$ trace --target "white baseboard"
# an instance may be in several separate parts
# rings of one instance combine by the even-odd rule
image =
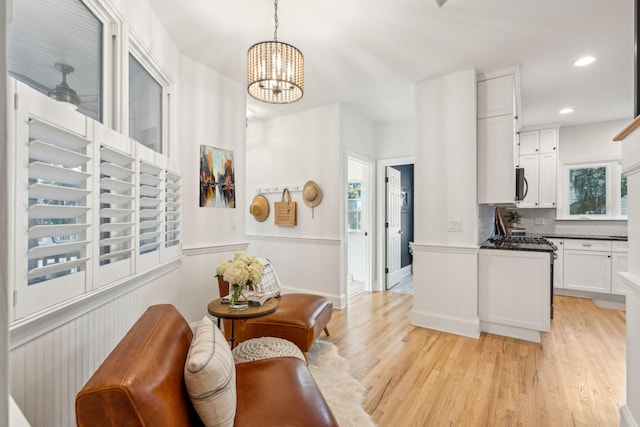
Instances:
[[[345,294],[339,295],[333,295],[321,292],[289,287],[281,287],[281,294],[294,293],[302,293],[319,295],[324,297],[330,300],[333,304],[333,308],[338,309],[342,309],[347,306],[347,302],[348,296]]]
[[[416,326],[468,337],[477,339],[480,335],[480,327],[478,318],[472,319],[447,316],[440,314],[428,312],[422,312],[411,310],[411,324]]]
[[[628,405],[624,404],[620,409],[620,427],[639,427],[639,426],[629,408]]]
[[[523,328],[499,324],[491,322],[481,321],[480,326],[481,331],[489,333],[533,342],[540,343],[540,335],[539,331]]]
[[[593,303],[599,308],[616,310],[621,311],[626,311],[626,303],[624,302],[611,301],[607,300],[599,299],[592,299]]]

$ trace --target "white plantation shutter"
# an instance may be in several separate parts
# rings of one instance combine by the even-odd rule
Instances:
[[[100,152],[100,266],[115,263],[119,261],[131,261],[134,248],[134,185],[133,180],[135,163],[133,157],[112,148],[102,146]]]
[[[181,178],[179,174],[170,171],[166,171],[165,176],[165,249],[181,245],[180,244],[181,214],[180,209],[181,205],[180,196],[180,192],[181,186],[179,182]]]
[[[12,295],[13,321],[82,298],[103,286],[128,283],[147,272],[181,256],[181,190],[179,166],[168,158],[32,89],[14,79],[9,80],[16,95],[9,122],[9,142],[14,152],[9,186],[14,189],[10,209],[14,225],[14,237],[11,241],[10,260],[14,287]]]
[[[163,220],[161,207],[163,190],[161,184],[163,183],[162,172],[162,168],[146,161],[140,161],[139,188],[139,228],[140,232],[139,239],[139,254],[144,255],[152,252],[159,251],[162,238],[162,226]]]
[[[34,284],[79,272],[88,260],[86,248],[89,243],[87,233],[91,191],[86,181],[92,176],[87,170],[87,165],[91,159],[87,154],[88,140],[50,125],[32,117],[29,121],[28,169],[28,285]]]

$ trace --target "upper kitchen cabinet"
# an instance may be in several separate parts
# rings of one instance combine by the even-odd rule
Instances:
[[[518,158],[516,148],[516,133],[518,129],[517,113],[518,85],[519,80],[517,68],[491,73],[479,74],[477,86],[477,111],[478,115],[477,132],[478,154],[478,204],[514,204],[515,194],[515,169]]]
[[[519,156],[543,153],[551,153],[557,151],[557,144],[558,140],[557,135],[558,133],[556,128],[549,129],[544,129],[524,132],[520,132],[519,137]]]
[[[507,115],[515,115],[515,74],[509,74],[484,80],[478,81],[477,93],[478,103],[478,119]]]
[[[558,133],[556,128],[520,132],[518,145],[519,151],[518,167],[523,168],[528,188],[526,197],[518,203],[518,207],[525,208],[556,208],[557,155]]]

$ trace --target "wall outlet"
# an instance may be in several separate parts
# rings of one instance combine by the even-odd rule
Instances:
[[[235,219],[231,219],[230,224],[230,229],[232,230],[236,230],[237,228]]]
[[[461,232],[461,220],[457,219],[452,219],[448,221],[448,231],[451,232]]]
[[[543,217],[536,217],[534,221],[535,225],[544,225],[545,222]]]

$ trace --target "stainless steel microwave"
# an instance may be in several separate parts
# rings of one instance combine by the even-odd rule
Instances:
[[[527,181],[525,177],[525,168],[516,168],[516,188],[515,201],[522,201],[527,196],[528,190],[528,185]]]

